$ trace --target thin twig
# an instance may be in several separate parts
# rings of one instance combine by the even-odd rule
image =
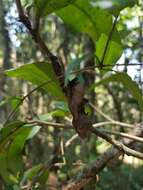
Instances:
[[[65,164],[66,166],[66,162],[65,153],[64,146],[63,137],[60,142],[61,154],[64,166]]]
[[[33,93],[41,88],[45,85],[49,83],[55,81],[52,79],[50,80],[49,80],[46,82],[44,82],[35,88],[33,89],[24,96],[23,95],[23,99],[22,97],[20,101],[8,116],[5,122],[4,121],[4,125],[8,123],[8,122],[11,118],[12,117],[14,116],[17,111],[18,107],[19,108],[26,98],[27,98]],[[73,71],[70,73],[80,72],[83,70],[81,69],[81,70]],[[65,75],[59,75],[61,76],[55,78],[59,79],[63,78],[63,76]]]
[[[143,138],[132,135],[126,133],[114,131],[112,131],[104,129],[99,129],[100,131],[108,134],[114,135],[118,135],[118,136],[130,139],[143,143]]]
[[[48,82],[43,82],[42,84],[37,87],[33,89],[24,96],[23,95],[23,99],[22,97],[19,103],[18,103],[14,109],[8,116],[5,122],[4,121],[4,125],[7,124],[11,117],[13,117],[13,116],[17,111],[18,107],[19,108],[26,98],[27,98],[33,93],[38,90],[45,85],[53,81],[52,79],[50,80],[46,81]]]
[[[38,120],[33,120],[31,121],[31,120],[26,122],[29,124],[37,124],[45,126],[49,126],[61,128],[66,129],[73,129],[72,125],[65,124],[61,123],[57,123],[44,121]],[[111,121],[113,122],[109,121],[103,121],[105,122],[100,122],[92,125],[94,126],[92,127],[96,128],[101,127],[107,125],[117,125],[133,129],[134,127],[135,126],[130,124],[117,121]]]
[[[101,69],[106,55],[106,54],[110,41],[113,35],[114,30],[117,22],[118,16],[116,16],[112,27],[110,32],[108,36],[107,42],[104,50],[101,62]]]
[[[110,122],[104,121],[106,122],[102,122],[96,125],[96,124],[92,126],[97,127],[103,125],[108,125],[109,124],[114,125],[118,125],[124,127],[130,128],[134,128],[134,125],[122,122],[118,121],[115,120],[110,117],[103,112],[98,108],[94,106],[90,101],[89,104],[93,109],[94,110],[104,117],[104,118],[108,120]]]
[[[8,116],[5,122],[4,121],[4,125],[6,125],[10,119],[12,117],[14,117],[12,116],[16,114],[14,113],[16,113],[18,108],[19,108],[26,98],[28,98],[32,93],[36,91],[40,88],[42,87],[40,86],[44,86],[45,82],[44,84],[37,87],[32,90],[27,94],[23,97],[13,110]]]
[[[44,126],[50,126],[64,129],[73,129],[72,125],[70,125],[59,123],[50,122],[38,120],[34,120],[32,121],[27,121],[28,124],[38,124]]]
[[[55,56],[53,55],[45,44],[43,40],[41,38],[38,31],[39,31],[39,28],[35,28],[37,29],[36,31],[34,27],[33,29],[32,26],[31,22],[30,20],[26,14],[24,12],[21,2],[21,0],[16,0],[16,3],[19,16],[20,20],[25,26],[29,31],[34,41],[36,42],[40,49],[42,53],[44,53],[45,56],[46,54],[51,61],[51,57]]]
[[[93,108],[93,110],[97,112],[101,115],[106,119],[111,122],[114,122],[114,120],[108,116],[100,110],[90,102],[89,101],[89,105]]]
[[[134,125],[122,122],[116,121],[103,121],[105,122],[101,122],[94,124],[93,123],[93,127],[97,128],[102,126],[109,125],[115,125],[129,128],[133,129],[134,127]]]
[[[123,152],[124,155],[124,153],[130,156],[133,156],[143,160],[143,153],[141,153],[132,149],[129,148],[122,143],[114,139],[113,139],[109,136],[108,136],[104,133],[92,127],[90,129],[91,132],[105,140],[116,147],[118,150]]]
[[[72,136],[65,144],[65,146],[66,148],[71,145],[73,141],[79,137],[78,134],[76,134]]]
[[[118,64],[118,63],[114,65],[110,64],[104,65],[102,66],[105,67],[118,66],[118,67],[121,66],[126,66],[126,65],[124,62],[123,64],[121,63]],[[143,66],[143,64],[141,63],[129,63],[127,66]]]
[[[61,123],[57,123],[44,121],[38,120],[34,120],[32,121],[28,121],[25,123],[32,124],[38,125],[37,124],[42,126],[55,127],[67,130],[73,130],[73,126],[71,125],[69,125]],[[114,131],[110,131],[105,129],[98,129],[102,132],[104,132],[109,134],[118,135],[125,138],[134,140],[139,142],[143,142],[143,138],[132,135],[126,133],[122,133]],[[94,124],[93,125],[94,128],[98,128],[106,125],[117,125],[133,129],[135,128],[135,126],[130,124],[119,122],[118,121],[112,122],[104,121],[106,122],[102,122]],[[76,139],[77,139],[78,135],[76,134],[74,135],[65,143],[65,147],[66,147],[70,146],[72,142]]]

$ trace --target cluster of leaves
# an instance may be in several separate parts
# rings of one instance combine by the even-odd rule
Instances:
[[[6,125],[5,127],[1,129],[0,134],[1,139],[0,142],[0,166],[1,164],[0,174],[4,180],[7,185],[15,184],[19,183],[20,180],[23,180],[21,177],[20,173],[23,172],[22,152],[22,151],[27,140],[28,140],[34,137],[40,129],[40,126],[26,125],[26,123],[21,121],[16,121]]]
[[[93,86],[91,87],[94,88],[99,85],[107,84],[110,82],[121,82],[131,94],[138,103],[143,112],[143,100],[141,91],[136,83],[125,73],[117,73],[113,74],[104,70],[102,66],[109,65],[109,70],[111,70],[123,53],[122,40],[120,36],[120,31],[117,30],[116,23],[120,12],[123,8],[134,6],[137,0],[109,0],[107,7],[104,0],[66,0],[57,1],[53,0],[34,0],[31,2],[27,1],[22,2],[29,8],[34,7],[35,14],[43,18],[52,13],[54,13],[63,20],[63,22],[69,26],[73,32],[86,33],[96,45],[96,51],[94,55],[100,71],[102,75],[104,75],[103,79]],[[23,185],[26,180],[30,180],[40,171],[43,166],[39,165],[25,172],[23,170],[22,157],[22,151],[27,140],[31,139],[37,134],[40,129],[40,126],[29,125],[23,122],[19,121],[17,122],[13,122],[5,126],[1,129],[0,134],[0,173],[6,184],[11,185],[18,189],[18,185]],[[60,100],[66,103],[66,99],[60,87],[59,82],[51,66],[48,62],[38,62],[34,63],[29,63],[17,68],[5,71],[8,76],[28,81],[49,93]],[[68,82],[68,80],[72,80],[72,72],[77,66],[77,62],[81,63],[84,58],[73,60],[68,66],[66,73],[66,77],[65,86]]]

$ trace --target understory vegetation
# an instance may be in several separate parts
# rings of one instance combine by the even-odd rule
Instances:
[[[143,62],[143,2],[138,0],[27,0],[0,0],[0,190],[124,190],[143,190],[143,185]]]

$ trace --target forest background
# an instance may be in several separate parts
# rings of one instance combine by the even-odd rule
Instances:
[[[68,190],[141,190],[143,186],[143,179],[142,175],[143,167],[143,90],[143,2],[135,0],[61,0],[15,0],[0,0],[0,129],[0,190],[55,190],[59,189]]]

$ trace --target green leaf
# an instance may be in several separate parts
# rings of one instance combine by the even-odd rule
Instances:
[[[2,107],[6,104],[8,103],[8,99],[4,99],[0,101],[0,107]]]
[[[55,117],[63,117],[69,114],[70,112],[68,106],[68,104],[64,102],[60,101],[56,101],[54,104],[54,111],[53,111],[48,114],[52,115],[50,116],[54,118]]]
[[[15,130],[21,127],[26,123],[22,121],[14,121],[4,126],[0,131],[0,147],[2,142],[3,144],[5,140],[9,140],[10,137],[14,131],[17,131]]]
[[[6,183],[10,184],[14,184],[18,182],[18,178],[17,175],[20,171],[21,173],[23,169],[22,155],[21,154],[25,144],[27,140],[31,139],[40,129],[40,126],[24,125],[24,123],[20,121],[15,122],[11,123],[1,130],[1,138],[2,136],[0,147],[1,145],[0,154],[0,166],[1,164],[0,171],[0,175],[4,180]]]
[[[6,98],[1,101],[0,102],[0,107],[4,106],[6,104],[10,104],[13,109],[21,102],[21,97],[12,96],[10,97],[4,97]]]
[[[44,166],[41,164],[37,164],[39,165],[34,166],[26,171],[25,173],[24,171],[24,175],[20,183],[23,184],[28,180],[32,180],[34,176],[35,177],[37,175],[42,168]]]
[[[112,75],[111,75],[107,77],[106,77],[98,83],[98,85],[101,84],[108,84],[110,82],[121,82],[129,91],[136,101],[137,101],[141,111],[143,111],[143,98],[141,90],[138,86],[136,82],[132,80],[130,76],[129,76],[125,73],[117,73]]]
[[[12,184],[13,183],[10,178],[10,173],[8,172],[7,165],[7,154],[4,152],[0,154],[0,167],[1,165],[0,170],[0,175],[6,183],[8,186],[8,184]]]
[[[92,111],[90,107],[88,106],[90,105],[85,105],[85,106],[84,110],[87,115],[91,115],[92,113]]]
[[[7,165],[7,152],[3,152],[1,153],[0,154],[0,167],[1,165],[0,170],[0,175],[7,185],[16,184],[18,183],[18,177],[13,175],[9,170],[8,166]]]
[[[93,40],[95,42],[100,37],[101,33],[104,33],[108,35],[110,33],[112,26],[112,15],[105,10],[101,10],[103,9],[93,7],[90,0],[82,1],[84,0],[77,0],[76,2],[56,12],[58,16],[60,16],[64,22],[70,26],[74,31],[79,32],[87,33]],[[113,35],[113,39],[118,42],[120,42],[120,38],[116,29],[115,30]],[[74,12],[74,17],[73,15]]]
[[[67,115],[65,111],[58,109],[49,113],[53,118],[56,117],[65,117]]]
[[[21,101],[22,103],[22,98],[20,97],[12,97],[11,101],[10,99],[11,106],[14,110],[19,104],[20,106]]]
[[[106,68],[108,68],[109,69],[113,67],[111,65],[114,65],[118,59],[119,59],[122,54],[122,46],[119,44],[115,42],[110,40],[108,46],[106,50],[105,56],[103,62],[104,65],[109,65],[111,66]],[[97,42],[96,47],[96,55],[100,61],[102,61],[104,54],[104,53],[108,39],[108,37],[104,34],[103,33]]]
[[[37,14],[41,16],[44,16],[56,11],[57,10],[58,10],[62,8],[67,6],[75,1],[76,0],[62,0],[58,1],[56,0],[34,0],[34,4],[37,9]]]
[[[42,185],[46,184],[47,181],[49,176],[49,171],[48,170],[44,170],[40,173],[42,174],[38,177],[38,182]]]
[[[94,55],[92,54],[86,54],[84,55],[76,58],[71,60],[71,61],[67,66],[67,68],[65,74],[65,86],[67,86],[68,82],[71,81],[77,77],[81,83],[82,81],[83,83],[82,79],[83,81],[82,74],[82,67],[83,69],[88,60],[91,60],[89,59],[94,58]],[[81,68],[81,72],[80,70]]]
[[[65,100],[65,97],[63,93],[59,84],[59,82],[56,77],[53,71],[52,67],[49,63],[45,62],[38,62],[36,63],[26,64],[22,66],[15,69],[13,69],[5,71],[6,74],[11,77],[17,77],[15,78],[26,80],[31,82],[39,86],[47,92],[60,99]],[[46,83],[48,84],[45,84]]]
[[[9,170],[16,174],[17,172],[22,171],[23,165],[21,155],[21,153],[27,140],[31,138],[39,131],[41,127],[39,126],[34,126],[34,127],[30,125],[25,125],[17,131],[14,138],[9,147],[7,153],[7,162]]]
[[[13,188],[13,190],[21,190],[21,189],[18,185],[14,185]]]
[[[81,0],[77,0],[76,2],[69,6],[58,11],[57,10],[57,15],[61,17],[65,23],[69,25],[74,31],[79,32],[87,33],[92,39],[95,43],[97,48],[96,54],[99,59],[102,60],[102,59],[106,45],[112,29],[113,27],[113,19],[111,14],[105,10],[92,6],[91,0],[87,0],[85,1]],[[116,26],[112,32],[112,35],[108,45],[104,61],[104,63],[112,65],[114,65],[121,55],[122,53],[122,49],[120,36],[116,28]],[[74,75],[69,75],[70,77],[74,77]],[[74,13],[74,18],[73,15],[73,11]],[[111,68],[113,67],[109,67],[109,69]]]
[[[68,64],[67,69],[65,75],[65,84],[67,87],[68,82],[73,80],[75,77],[76,79],[77,73],[72,73],[72,72],[77,70],[80,69],[80,65],[83,60],[84,62],[85,56],[82,56],[84,57],[74,59]]]
[[[109,1],[105,0],[91,0],[91,4],[95,7],[99,7],[103,9],[105,9],[109,11],[114,14],[119,14],[119,12],[123,9],[127,7],[131,7],[135,5],[137,2],[137,0],[107,0]]]
[[[68,104],[64,102],[60,101],[56,101],[54,105],[56,109],[57,109],[61,110],[65,112],[69,112]]]
[[[47,180],[47,179],[49,175],[49,171],[44,169],[43,165],[41,164],[37,164],[39,165],[34,166],[26,171],[24,174],[24,175],[20,183],[21,185],[25,183],[27,180],[32,180],[35,176],[38,178],[36,178],[38,182],[42,185],[44,185]]]
[[[47,113],[45,114],[39,115],[39,120],[44,121],[49,121],[50,120],[51,122],[52,118],[51,114]]]

